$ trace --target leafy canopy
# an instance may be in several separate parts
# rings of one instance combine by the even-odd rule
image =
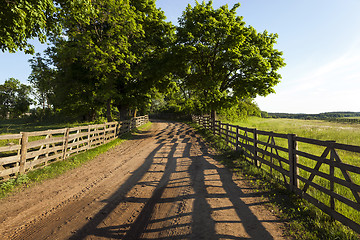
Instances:
[[[178,63],[175,72],[193,96],[202,102],[204,111],[217,110],[227,106],[229,107],[246,98],[253,98],[257,95],[264,96],[275,91],[273,89],[281,77],[276,71],[285,65],[280,51],[273,47],[276,42],[277,34],[259,33],[251,26],[245,26],[245,22],[236,14],[236,10],[240,5],[236,4],[230,10],[226,4],[218,9],[213,8],[212,1],[200,3],[196,1],[195,7],[188,6],[179,20],[179,26],[177,30],[177,41],[174,47],[175,58]]]

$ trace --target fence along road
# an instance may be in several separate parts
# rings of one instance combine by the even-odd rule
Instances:
[[[343,162],[341,156],[345,153],[350,154],[353,159],[360,159],[360,146],[340,144],[333,141],[323,141],[300,137],[293,134],[281,134],[272,132],[262,131],[251,128],[246,128],[217,121],[213,122],[210,117],[204,116],[193,116],[193,121],[211,131],[222,138],[235,149],[243,152],[246,160],[273,175],[278,177],[290,190],[296,193],[335,219],[354,230],[355,232],[360,233],[360,167],[348,164]],[[309,146],[316,146],[317,149],[316,153],[310,152],[306,149],[314,149]],[[328,197],[321,197],[321,194]]]
[[[138,133],[131,139],[120,144],[78,168],[69,171],[57,178],[48,180],[1,200],[0,209],[0,239],[57,239],[181,239],[290,239],[283,235],[284,222],[290,221],[279,219],[263,206],[266,200],[261,196],[267,192],[258,192],[247,180],[238,177],[217,161],[214,152],[206,146],[190,126],[182,123],[154,121],[150,129]]]
[[[125,121],[76,127],[34,132],[23,132],[19,134],[4,135],[0,135],[0,141],[7,141],[12,143],[7,146],[0,147],[0,180],[6,180],[19,174],[23,174],[35,168],[43,167],[53,162],[63,160],[70,156],[99,146],[114,140],[116,137],[148,122],[149,119],[147,115],[138,117]],[[18,141],[18,145],[12,142]]]

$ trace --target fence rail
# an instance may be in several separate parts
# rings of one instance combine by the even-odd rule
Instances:
[[[19,174],[23,174],[33,169],[46,166],[53,162],[64,160],[70,156],[99,146],[114,140],[116,137],[150,121],[147,115],[138,117],[126,121],[92,125],[60,129],[32,132],[21,132],[20,134],[0,135],[0,141],[8,141],[7,145],[0,147],[0,181],[6,180]]]
[[[277,177],[292,191],[296,193],[335,219],[354,230],[356,232],[360,234],[360,167],[343,162],[342,157],[346,153],[359,162],[360,158],[360,146],[340,144],[333,141],[325,141],[300,137],[293,134],[283,134],[242,127],[211,120],[210,117],[202,116],[193,116],[193,121],[219,136],[223,139],[235,149],[242,151],[246,160],[255,165],[263,169],[273,176]],[[315,148],[316,152],[312,152]]]

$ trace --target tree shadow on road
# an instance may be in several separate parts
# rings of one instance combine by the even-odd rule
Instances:
[[[192,131],[186,124],[169,123],[167,128],[156,134],[157,146],[148,156],[145,161],[107,201],[107,203],[89,222],[73,235],[70,239],[83,239],[89,236],[94,236],[111,239],[231,239],[275,239],[264,226],[263,222],[281,222],[276,220],[259,220],[250,208],[253,204],[246,203],[241,199],[254,196],[254,193],[247,193],[233,181],[232,173],[224,167],[214,163],[212,156],[201,141],[193,136]],[[101,227],[99,226],[119,204],[124,202],[145,204],[133,223],[125,223],[120,225]],[[145,174],[156,174],[150,169],[154,162],[156,154],[165,149],[165,145],[169,147],[169,151],[165,157],[165,169],[160,179],[155,181],[141,181]],[[187,200],[192,201],[191,212],[180,211],[175,215],[157,218],[153,214],[157,205],[172,203],[180,208],[182,203]],[[126,197],[132,188],[137,184],[155,187],[151,197]],[[223,233],[217,232],[220,226],[236,226],[241,225],[245,232],[240,236],[230,231]],[[222,211],[234,211],[236,217],[219,220],[215,218],[214,214]],[[165,197],[164,192],[171,189],[180,192],[184,189],[189,189],[187,193],[172,197]],[[215,200],[226,201],[230,204],[224,206],[212,206]],[[208,188],[217,188],[219,192],[209,194]],[[182,233],[175,229],[190,229]],[[159,237],[147,237],[146,234],[152,234]],[[189,221],[181,221],[181,219],[192,219]],[[184,174],[176,178],[175,174]],[[149,229],[150,225],[157,226]],[[214,177],[218,180],[210,180]],[[183,170],[184,166],[188,169]]]

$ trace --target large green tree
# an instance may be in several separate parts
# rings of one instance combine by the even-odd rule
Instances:
[[[0,85],[0,116],[4,118],[8,117],[13,118],[18,117],[29,110],[29,107],[32,101],[29,95],[31,91],[31,87],[24,84],[21,84],[19,80],[13,78],[9,78],[11,79],[6,80],[4,84]]]
[[[116,84],[119,79],[128,77],[131,62],[135,61],[135,57],[129,49],[130,46],[129,39],[142,34],[142,30],[135,20],[136,15],[128,0],[112,0],[106,1],[94,0],[91,2],[92,11],[87,12],[86,22],[76,18],[77,14],[73,12],[71,14],[64,16],[63,23],[64,35],[60,35],[53,39],[55,47],[54,47],[51,55],[58,70],[56,91],[58,107],[76,111],[80,105],[83,110],[92,109],[91,112],[98,111],[106,105],[109,113],[112,101],[118,93],[116,89]],[[89,104],[93,106],[85,108],[83,107]],[[108,113],[108,121],[112,120]]]
[[[199,3],[198,1],[194,7],[189,5],[179,19],[179,25],[177,29],[177,41],[174,46],[175,60],[178,64],[175,73],[182,79],[182,83],[193,93],[193,97],[203,102],[203,111],[211,111],[213,116],[216,110],[236,104],[242,99],[253,98],[257,95],[264,96],[275,91],[273,89],[281,77],[277,70],[285,65],[280,51],[274,48],[276,41],[277,35],[266,32],[258,33],[252,26],[246,26],[241,16],[237,16],[236,9],[241,5],[237,4],[230,10],[226,4],[218,9],[213,9],[212,1]]]
[[[164,71],[160,71],[160,67],[164,61],[163,56],[172,40],[174,29],[170,23],[166,23],[164,13],[156,8],[155,1],[151,0],[130,1],[124,0],[94,1],[92,3],[92,11],[88,12],[87,22],[76,19],[71,15],[64,16],[63,25],[64,35],[60,35],[53,39],[55,46],[52,51],[52,58],[58,71],[55,89],[57,107],[80,113],[92,106],[92,112],[103,112],[105,107],[108,121],[112,121],[111,110],[115,105],[123,113],[128,113],[131,108],[136,115],[136,110],[148,108],[152,94],[157,86],[162,86],[169,82]]]

